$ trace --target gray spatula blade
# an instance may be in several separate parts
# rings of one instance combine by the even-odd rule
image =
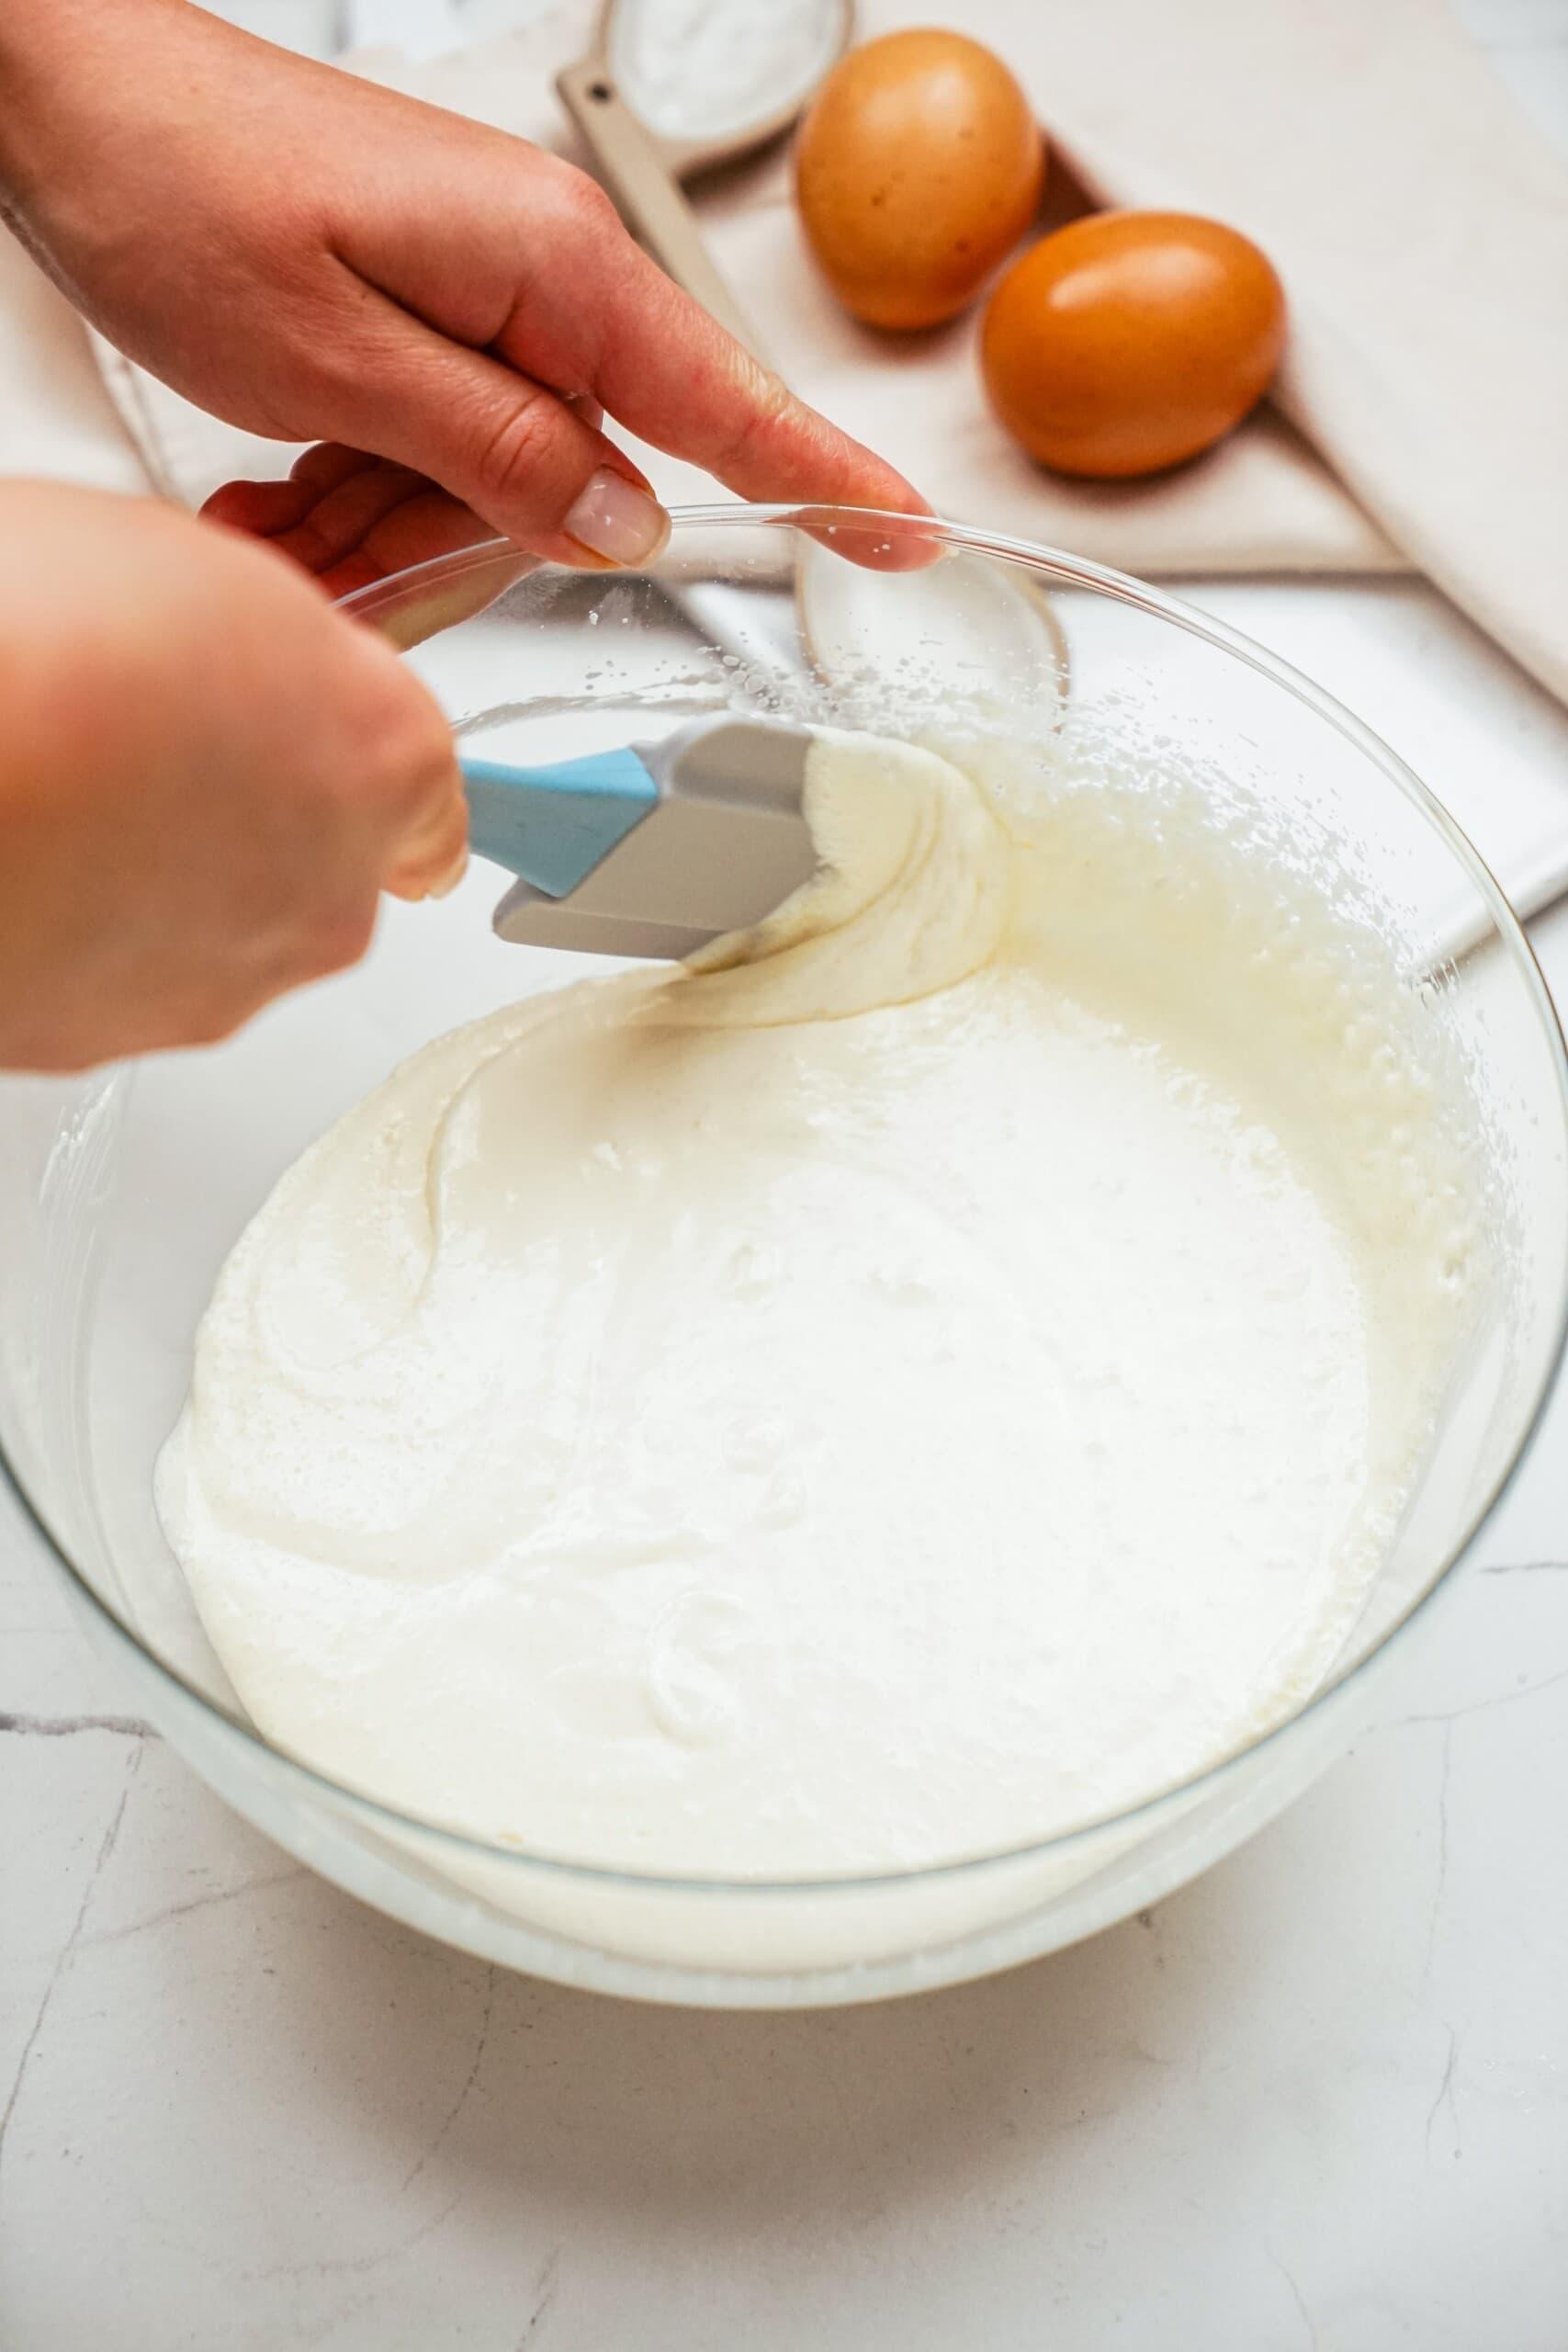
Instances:
[[[807,759],[814,739],[811,730],[773,721],[727,718],[698,721],[657,744],[634,747],[660,789],[649,814],[567,896],[554,899],[527,882],[516,882],[494,910],[493,929],[508,942],[632,957],[681,958],[726,933],[750,928],[773,911],[817,871],[818,861],[802,804]]]

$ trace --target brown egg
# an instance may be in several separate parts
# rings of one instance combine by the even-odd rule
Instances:
[[[1004,425],[1033,458],[1062,473],[1101,478],[1137,476],[1169,467],[1210,447],[1235,425],[1266,390],[1280,355],[1287,322],[1282,288],[1269,260],[1247,238],[1216,222],[1186,214],[1127,210],[1089,217],[1041,240],[1007,272],[987,305],[981,334],[981,366],[989,397]]]
[[[989,274],[1024,232],[1036,214],[1045,171],[1044,142],[1018,81],[991,51],[958,34],[914,29],[884,37],[852,51],[827,79],[806,119],[796,150],[796,196],[806,235],[837,297],[858,318],[880,327],[921,328],[953,317],[973,300]]]

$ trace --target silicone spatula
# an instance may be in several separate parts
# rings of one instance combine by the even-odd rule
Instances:
[[[507,941],[632,957],[680,958],[723,934],[757,924],[814,875],[818,863],[801,797],[812,731],[785,723],[724,717],[695,721],[655,744],[629,746],[547,766],[521,766],[463,756],[472,850],[519,877],[495,910],[494,928]]]

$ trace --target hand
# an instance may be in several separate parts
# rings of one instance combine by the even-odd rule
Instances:
[[[155,503],[38,484],[0,484],[0,541],[28,555],[0,571],[0,1066],[52,1071],[224,1035],[279,991],[355,961],[368,943],[382,888],[412,899],[456,880],[463,860],[467,816],[449,730],[435,703],[379,637],[325,608],[317,590],[279,557]]]
[[[925,510],[903,478],[793,397],[640,252],[592,181],[525,143],[272,48],[176,0],[0,0],[0,179],[12,224],[79,308],[127,353],[201,405],[247,429],[283,439],[334,442],[324,488],[309,502],[272,485],[250,511],[243,493],[219,513],[265,530],[319,535],[306,562],[341,587],[392,565],[373,551],[348,579],[333,572],[378,534],[404,562],[495,530],[558,562],[634,565],[655,552],[668,526],[641,473],[600,429],[600,409],[647,441],[704,467],[745,497]],[[340,472],[360,452],[389,462]]]

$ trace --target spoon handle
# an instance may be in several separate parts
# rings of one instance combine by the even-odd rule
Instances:
[[[592,152],[604,186],[628,226],[671,276],[750,351],[758,351],[758,338],[707,251],[695,218],[656,140],[618,95],[604,58],[590,58],[564,69],[556,81],[559,96]]]
[[[567,897],[659,803],[659,786],[643,762],[628,747],[544,766],[525,767],[465,756],[459,762],[468,805],[471,848],[554,899]]]

